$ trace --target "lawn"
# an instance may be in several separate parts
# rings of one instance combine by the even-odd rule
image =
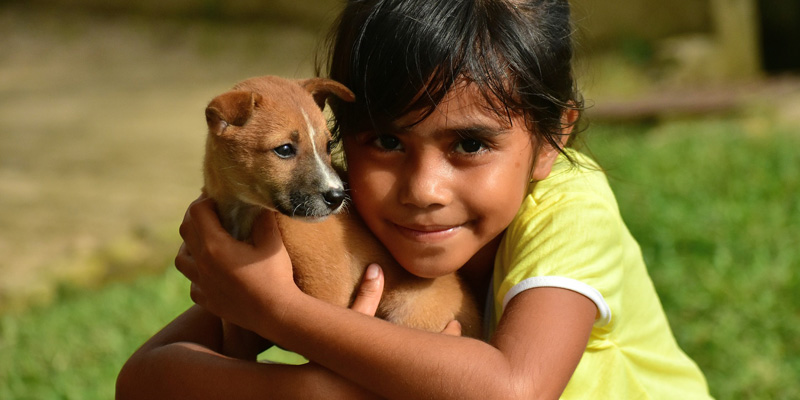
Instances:
[[[179,273],[170,269],[164,273],[139,278],[133,282],[112,284],[97,291],[82,291],[62,290],[56,303],[47,307],[33,309],[26,313],[0,316],[0,391],[0,399],[69,399],[84,400],[113,398],[116,375],[125,359],[147,338],[189,305],[188,286]]]
[[[592,148],[607,169],[628,226],[641,245],[652,276],[679,342],[705,371],[713,394],[719,399],[800,399],[800,343],[797,339],[800,335],[800,281],[796,272],[800,264],[800,248],[798,241],[800,230],[800,154],[795,150],[800,143],[799,133],[769,129],[763,132],[748,130],[740,119],[723,119],[691,122],[677,122],[651,127],[609,127],[595,131]]]

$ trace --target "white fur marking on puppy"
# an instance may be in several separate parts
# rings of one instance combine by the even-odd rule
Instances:
[[[335,189],[341,189],[342,185],[341,181],[338,177],[328,165],[321,157],[316,148],[315,137],[317,133],[313,127],[305,110],[301,110],[303,116],[306,122],[314,156],[320,172],[325,176],[325,180],[328,188]]]

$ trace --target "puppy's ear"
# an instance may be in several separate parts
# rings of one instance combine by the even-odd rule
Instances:
[[[351,102],[355,101],[355,95],[347,87],[340,83],[330,79],[322,78],[312,78],[299,82],[300,86],[312,94],[313,97],[318,106],[322,109],[325,107],[325,102],[329,96],[334,95],[340,99],[347,102]]]
[[[210,131],[218,135],[222,135],[228,125],[243,126],[250,118],[256,105],[262,100],[260,95],[256,93],[248,91],[231,91],[216,97],[210,102],[205,111],[207,123]]]

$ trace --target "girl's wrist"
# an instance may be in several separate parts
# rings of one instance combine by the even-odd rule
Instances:
[[[262,316],[253,321],[257,325],[253,327],[253,331],[270,340],[277,341],[287,329],[291,326],[292,322],[291,315],[302,312],[307,295],[300,290],[294,283],[281,290],[277,290],[274,296],[261,298],[260,311],[256,312],[256,316]]]

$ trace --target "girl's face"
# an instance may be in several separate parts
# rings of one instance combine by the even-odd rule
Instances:
[[[428,278],[449,274],[468,264],[485,264],[492,259],[501,234],[513,219],[525,194],[531,177],[546,176],[555,157],[553,150],[540,152],[535,169],[533,164],[535,144],[521,117],[513,119],[512,125],[485,107],[485,100],[472,84],[452,89],[433,113],[417,124],[407,127],[419,117],[419,112],[399,118],[389,132],[370,131],[344,137],[344,144],[351,195],[356,208],[368,226],[402,266],[415,275]],[[490,265],[473,265],[487,269]]]

